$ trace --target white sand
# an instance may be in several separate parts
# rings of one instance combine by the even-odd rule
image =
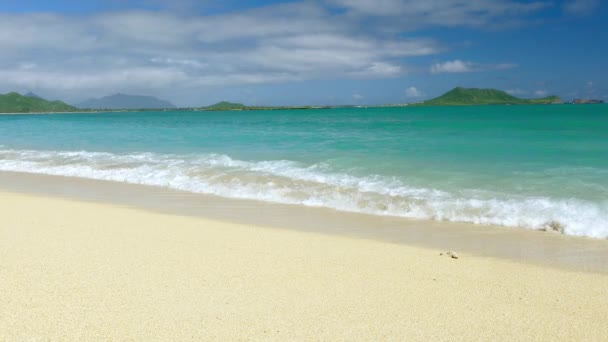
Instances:
[[[608,278],[607,274],[576,272],[461,254],[458,260],[438,255],[439,251],[361,239],[218,222],[194,217],[173,216],[108,205],[5,193],[0,195],[0,340],[269,340],[605,340],[608,335]]]

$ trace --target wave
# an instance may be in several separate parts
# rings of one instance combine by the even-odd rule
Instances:
[[[399,179],[377,175],[359,176],[333,170],[331,166],[323,163],[308,165],[287,160],[257,161],[238,160],[222,154],[200,154],[114,153],[78,151],[45,151],[0,149],[0,170],[77,177],[164,187],[197,193],[217,195],[225,197],[329,208],[343,211],[421,219],[426,219],[540,229],[557,224],[564,228],[565,234],[604,238],[608,237],[608,202],[599,203],[578,199],[558,199],[541,196],[535,197],[492,192],[479,189],[465,189],[454,191],[409,186]]]

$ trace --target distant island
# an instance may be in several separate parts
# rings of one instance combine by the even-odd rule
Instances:
[[[61,101],[49,101],[41,98],[33,94],[29,93],[25,96],[15,92],[12,92],[4,95],[0,94],[0,113],[28,113],[51,112],[70,112],[77,111],[78,109]]]
[[[105,110],[128,109],[176,109],[175,105],[168,101],[162,100],[152,96],[130,95],[118,93],[113,95],[102,97],[103,98],[90,99],[81,103],[77,104],[77,107],[85,109]]]
[[[31,92],[29,92],[25,94],[24,95],[24,96],[29,97],[37,98],[42,99],[42,97],[30,91]]]
[[[290,110],[311,109],[315,109],[334,108],[330,106],[249,106],[239,103],[235,103],[226,101],[222,101],[212,105],[204,107],[192,108],[179,108],[183,110],[202,111],[234,111],[241,110],[245,111],[249,110]]]
[[[497,105],[534,104],[560,104],[564,102],[558,96],[551,96],[534,99],[522,99],[511,95],[503,91],[489,88],[486,89],[457,87],[436,98],[422,102],[415,105],[442,106],[482,105]]]
[[[205,107],[204,107],[200,109],[213,110],[219,111],[230,110],[243,110],[248,108],[244,104],[238,103],[234,103],[226,101],[222,101],[215,104]]]
[[[162,100],[152,96],[117,94],[96,99],[91,99],[74,106],[69,105],[61,101],[49,101],[31,92],[24,95],[14,92],[3,95],[0,94],[0,113],[45,113],[78,112],[82,113],[93,112],[117,112],[148,111],[152,110],[165,111],[177,110],[182,111],[240,111],[263,110],[294,110],[344,108],[391,107],[418,106],[458,106],[481,105],[507,105],[530,104],[560,104],[564,103],[559,97],[554,96],[532,99],[524,99],[513,96],[503,91],[494,89],[470,88],[457,87],[438,97],[420,103],[411,103],[376,105],[371,106],[351,105],[315,106],[250,106],[240,103],[223,101],[207,106],[178,108],[170,102]],[[605,101],[592,99],[574,99],[571,104],[601,104]]]
[[[591,99],[574,99],[572,102],[572,104],[601,104],[605,102],[603,100]]]

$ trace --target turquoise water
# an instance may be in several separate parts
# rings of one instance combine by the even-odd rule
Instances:
[[[159,186],[236,198],[245,198],[302,205],[328,207],[340,210],[416,218],[480,223],[538,229],[558,221],[568,234],[608,238],[608,105],[550,105],[535,106],[423,107],[223,112],[162,112],[0,116],[0,170],[75,176]]]

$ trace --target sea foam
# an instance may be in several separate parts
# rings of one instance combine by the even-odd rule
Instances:
[[[0,154],[0,170],[78,177],[163,187],[197,193],[210,194],[231,198],[249,199],[300,205],[332,208],[337,210],[370,214],[437,220],[540,229],[544,228],[553,221],[564,227],[565,234],[604,238],[608,237],[608,202],[594,202],[573,198],[563,198],[535,197],[485,191],[480,189],[445,190],[410,186],[398,178],[375,175],[360,176],[334,170],[327,164],[307,165],[287,160],[253,161],[238,160],[223,154],[186,154],[130,153],[126,154],[79,151],[44,151],[1,149]]]

